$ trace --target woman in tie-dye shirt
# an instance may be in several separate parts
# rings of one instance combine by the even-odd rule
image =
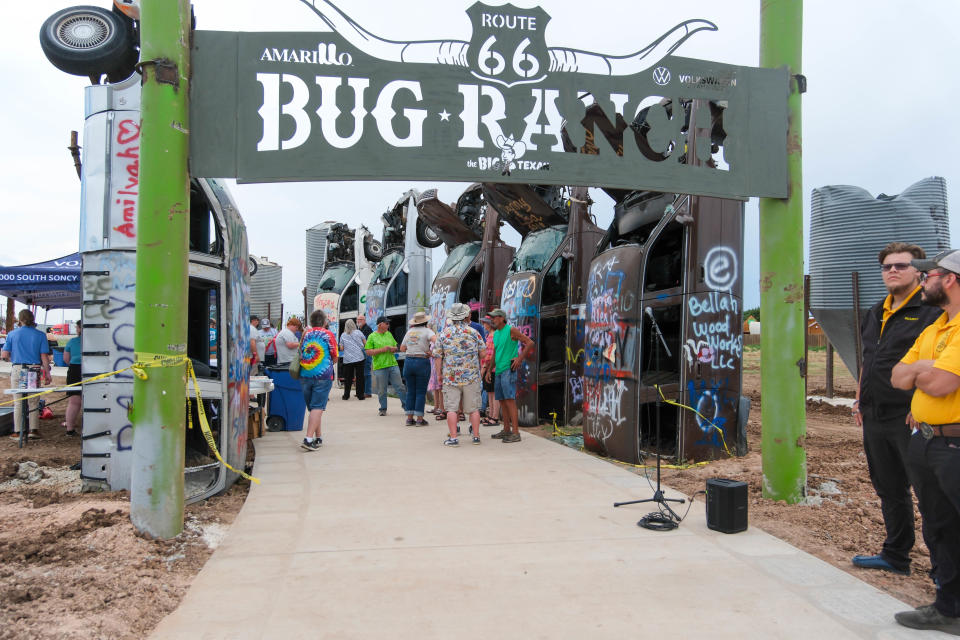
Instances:
[[[310,316],[310,327],[305,331],[300,347],[300,380],[304,398],[309,412],[307,432],[301,447],[307,451],[314,451],[322,445],[321,430],[322,416],[326,406],[334,378],[335,367],[338,357],[336,337],[327,328],[328,323],[325,313],[316,309]]]

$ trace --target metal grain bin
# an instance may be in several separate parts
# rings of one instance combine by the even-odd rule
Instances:
[[[335,222],[327,221],[306,230],[306,276],[305,284],[307,291],[307,298],[308,316],[314,309],[313,303],[320,277],[326,267],[327,247],[327,236],[329,228]]]
[[[915,183],[899,195],[891,196],[880,194],[875,198],[862,188],[846,185],[832,185],[813,190],[810,235],[810,303],[811,311],[853,375],[858,378],[856,351],[856,325],[853,308],[852,272],[859,271],[859,291],[861,318],[871,306],[887,295],[879,270],[878,253],[887,243],[895,241],[911,242],[924,248],[929,256],[950,247],[946,186],[942,177],[930,177]]]
[[[280,319],[282,296],[282,267],[278,264],[265,257],[254,258],[257,264],[257,271],[250,278],[250,314],[265,318],[270,318],[275,325],[281,323]]]

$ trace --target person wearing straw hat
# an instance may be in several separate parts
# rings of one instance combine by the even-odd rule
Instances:
[[[486,348],[478,332],[468,325],[470,313],[469,305],[456,302],[447,312],[447,316],[452,322],[442,331],[436,341],[435,352],[442,360],[442,370],[444,404],[447,409],[447,420],[449,437],[442,443],[447,446],[458,446],[457,429],[457,409],[462,400],[464,413],[469,415],[473,435],[472,442],[476,445],[480,445],[479,430],[480,419],[479,410],[481,385],[480,370],[480,358]]]
[[[398,350],[406,354],[403,375],[407,391],[405,405],[407,417],[406,426],[427,426],[424,416],[425,397],[430,376],[430,363],[433,343],[437,336],[427,325],[429,317],[425,312],[421,311],[415,313],[409,324],[410,328],[405,335]]]

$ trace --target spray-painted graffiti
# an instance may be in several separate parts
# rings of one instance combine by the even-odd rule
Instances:
[[[614,254],[592,263],[589,273],[585,314],[583,364],[584,368],[583,391],[584,433],[586,446],[601,450],[605,449],[605,441],[613,435],[616,429],[626,421],[631,412],[628,407],[630,396],[624,391],[635,386],[638,351],[638,328],[636,294],[627,283],[631,281],[623,269],[620,257]],[[577,354],[568,354],[568,358],[576,359]]]
[[[120,120],[115,124],[113,133],[115,149],[111,162],[113,174],[111,179],[112,201],[109,206],[113,235],[122,235],[123,239],[111,246],[130,246],[130,240],[136,238],[136,218],[139,188],[139,153],[140,123],[128,118]]]
[[[738,299],[729,293],[712,292],[688,297],[688,313],[691,320],[693,339],[689,339],[683,348],[688,366],[692,366],[695,358],[700,363],[709,364],[712,369],[737,370],[742,357],[742,344],[743,340],[740,322],[740,304]]]
[[[538,317],[538,309],[534,297],[536,290],[536,275],[531,274],[509,279],[504,284],[502,296],[502,308],[506,312],[508,319],[520,319],[526,317]]]
[[[314,297],[314,310],[323,310],[329,323],[329,330],[334,333],[335,337],[338,337],[339,329],[339,307],[340,295],[336,293],[321,293]]]
[[[704,282],[709,288],[721,291],[731,291],[738,278],[738,265],[736,253],[733,249],[723,246],[717,246],[710,249],[704,260]]]
[[[84,334],[84,357],[81,366],[86,377],[127,368],[134,362],[134,331],[136,274],[135,269],[135,253],[114,251],[86,253],[84,257],[83,298],[83,320],[87,328]],[[84,434],[107,433],[111,435],[84,441],[83,452],[88,455],[84,458],[84,475],[90,478],[103,478],[112,487],[129,488],[132,441],[132,427],[128,412],[132,399],[132,373],[128,371],[99,382],[84,386],[83,390]],[[107,453],[111,454],[109,458],[97,457]]]
[[[539,339],[538,335],[539,321],[539,310],[536,303],[536,276],[532,274],[522,274],[508,277],[504,284],[501,302],[501,307],[507,315],[507,323],[516,328],[533,341],[535,345],[534,352],[530,359],[523,360],[517,371],[517,406],[519,423],[526,426],[538,424],[537,383],[530,364],[537,362],[539,355]]]
[[[729,379],[714,380],[709,383],[705,380],[700,380],[698,385],[693,380],[687,382],[688,400],[688,405],[696,409],[696,423],[702,434],[700,439],[696,441],[695,445],[702,446],[704,445],[721,448],[725,441],[730,447],[731,439],[727,429],[729,425],[735,423],[738,407],[738,396],[728,390]]]
[[[247,427],[249,400],[249,382],[251,355],[249,330],[249,268],[247,234],[241,218],[237,215],[225,217],[225,236],[227,240],[227,261],[229,266],[227,274],[227,295],[228,303],[227,326],[228,336],[227,351],[229,358],[227,407],[230,430],[230,443],[235,444],[226,453],[227,462],[236,467],[243,465],[247,446]]]
[[[372,327],[376,328],[376,319],[381,316],[385,315],[386,283],[377,283],[370,286],[367,292],[366,311],[366,316],[368,324]]]
[[[579,403],[583,402],[583,378],[579,376],[574,376],[569,379],[569,385],[572,403]]]
[[[446,311],[455,303],[455,292],[451,290],[451,284],[440,284],[438,283],[433,286],[430,299],[429,312],[431,318],[430,323],[434,330],[439,332],[445,326],[446,316]]]
[[[409,303],[412,307],[408,312],[413,313],[420,311],[426,311],[428,308],[428,300],[425,293],[417,291],[412,297]]]

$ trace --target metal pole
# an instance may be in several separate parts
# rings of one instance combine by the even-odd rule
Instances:
[[[809,392],[809,342],[810,292],[810,277],[808,274],[803,276],[804,305],[803,312],[804,330],[802,375],[804,383],[804,398],[806,398]]]
[[[81,148],[78,143],[78,131],[71,131],[70,138],[70,145],[67,147],[71,154],[78,177],[82,179],[82,168],[80,150]]]
[[[834,398],[834,349],[832,344],[828,338],[826,348],[826,363],[825,367],[826,385],[825,394],[827,398]]]
[[[806,482],[806,456],[803,443],[806,434],[804,384],[802,376],[804,340],[806,320],[803,316],[803,236],[801,138],[801,104],[802,0],[764,0],[760,5],[761,20],[760,39],[760,62],[762,67],[775,68],[786,66],[791,77],[788,105],[789,122],[787,133],[789,195],[785,200],[760,198],[760,261],[762,330],[761,335],[761,369],[763,374],[762,443],[763,495],[768,498],[796,503],[804,498]]]
[[[305,327],[309,320],[308,309],[307,286],[302,289],[303,300],[304,302],[304,317],[303,321]]]
[[[862,365],[862,344],[861,321],[862,321],[860,307],[859,278],[859,272],[855,271],[851,273],[852,283],[852,296],[854,319],[856,356],[856,379],[860,380]]]
[[[188,240],[189,213],[188,156],[189,0],[143,0],[141,8],[141,62],[142,66],[140,192],[137,226],[137,253],[134,348],[139,358],[186,355],[187,336]],[[161,538],[173,538],[183,530],[186,370],[182,365],[146,369],[147,379],[134,378],[132,475],[131,480],[131,520],[139,532]]]

